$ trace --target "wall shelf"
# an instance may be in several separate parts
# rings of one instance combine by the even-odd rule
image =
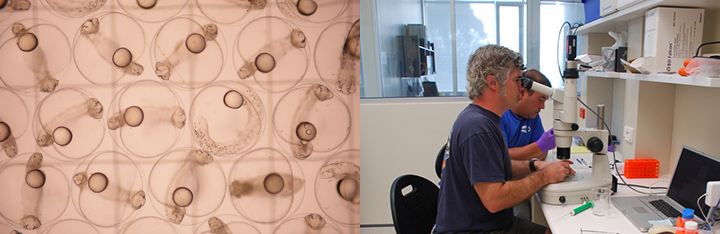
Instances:
[[[605,33],[615,30],[616,25],[621,24],[625,24],[630,20],[635,18],[644,16],[646,11],[655,7],[660,6],[694,7],[711,8],[716,8],[720,7],[720,1],[714,0],[646,0],[637,4],[621,10],[591,22],[579,27],[577,34],[583,35],[590,33]]]
[[[668,74],[637,74],[627,73],[607,72],[609,73],[601,72],[593,72],[591,73],[586,73],[586,75],[590,77],[609,78],[616,78],[630,80],[637,80],[651,82],[674,84],[705,87],[720,87],[720,78],[716,77],[715,78],[707,77],[684,77],[676,74],[672,75]]]

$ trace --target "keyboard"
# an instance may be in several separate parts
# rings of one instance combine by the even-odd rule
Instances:
[[[648,202],[657,209],[668,217],[672,218],[676,218],[682,216],[682,213],[673,207],[663,200],[653,200]]]

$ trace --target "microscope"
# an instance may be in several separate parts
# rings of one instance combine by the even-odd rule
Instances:
[[[574,176],[570,176],[560,183],[552,184],[543,187],[539,192],[541,202],[549,204],[568,204],[581,203],[591,200],[591,189],[601,187],[611,187],[613,179],[607,155],[609,132],[603,129],[580,129],[577,123],[577,81],[579,77],[578,65],[575,59],[574,48],[568,48],[568,57],[563,74],[565,92],[560,89],[554,89],[526,78],[522,78],[522,86],[527,89],[547,95],[554,101],[553,118],[554,135],[557,147],[557,160],[570,160],[573,137],[576,136],[583,140],[587,148],[593,155],[591,172],[585,171],[578,171]],[[568,47],[574,46],[577,38],[573,35],[568,38]]]

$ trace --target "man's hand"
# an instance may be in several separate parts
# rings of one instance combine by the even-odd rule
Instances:
[[[546,162],[541,164],[543,167],[539,168],[540,172],[544,173],[546,181],[549,183],[556,183],[564,180],[566,176],[570,175],[576,172],[570,167],[571,161],[565,160],[560,161]]]
[[[555,138],[555,137],[553,133],[553,127],[542,134],[540,138],[536,142],[538,146],[541,150],[543,152],[545,152],[552,149],[556,147]]]

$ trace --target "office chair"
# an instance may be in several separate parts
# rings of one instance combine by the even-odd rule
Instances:
[[[427,234],[431,232],[436,220],[438,196],[439,190],[437,186],[431,181],[421,176],[408,174],[397,177],[392,184],[390,198],[393,221],[395,229],[397,234]],[[409,186],[413,189],[409,192],[403,195],[403,189]]]
[[[435,166],[435,171],[438,178],[441,178],[441,176],[443,164],[444,157],[446,149],[447,144],[443,144],[443,145],[438,153],[436,157]]]

